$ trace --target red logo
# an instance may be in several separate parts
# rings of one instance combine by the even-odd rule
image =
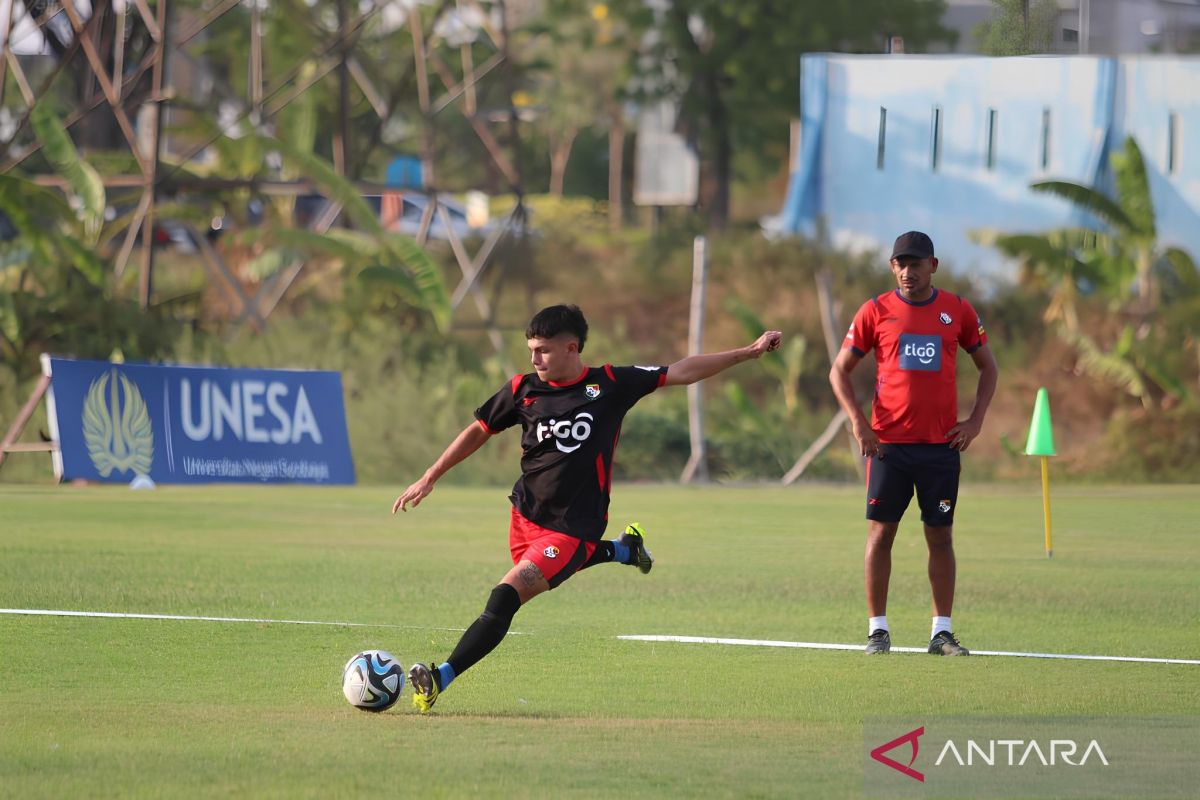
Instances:
[[[919,737],[925,733],[924,725],[905,734],[872,750],[870,756],[881,763],[921,782],[925,781],[925,776],[920,772],[912,768],[919,751]],[[906,766],[884,755],[888,751],[907,742],[912,746],[912,755]]]
[[[879,505],[882,501],[878,498],[869,498],[868,503],[869,505],[874,506]]]
[[[538,398],[536,397],[526,397],[522,399],[523,406],[527,407],[535,403]]]

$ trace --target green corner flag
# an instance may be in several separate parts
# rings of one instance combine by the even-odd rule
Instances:
[[[1056,456],[1051,423],[1051,416],[1047,389],[1043,387],[1038,390],[1025,450],[1026,455],[1045,456]]]
[[[1025,451],[1026,455],[1040,456],[1043,497],[1043,503],[1045,538],[1045,549],[1048,559],[1053,556],[1049,486],[1048,457],[1056,455],[1052,430],[1048,393],[1045,387],[1038,389]]]

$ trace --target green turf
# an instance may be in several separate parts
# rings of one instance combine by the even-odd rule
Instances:
[[[405,662],[445,658],[462,628],[477,616],[492,586],[507,568],[505,491],[440,487],[415,513],[389,515],[394,489],[223,488],[0,488],[0,607],[342,621],[405,626],[368,628],[0,615],[0,796],[529,797],[843,797],[863,794],[863,718],[928,715],[1200,715],[1200,666],[989,658],[949,659],[903,654],[868,659],[859,653],[621,641],[618,634],[667,634],[857,643],[866,636],[860,567],[865,529],[859,488],[696,488],[619,485],[612,510],[613,522],[637,519],[645,525],[658,563],[649,577],[616,565],[591,569],[519,612],[507,642],[452,686],[430,717],[418,717],[407,702],[379,716],[351,710],[339,693],[340,668],[359,648],[388,648]],[[1196,487],[1065,489],[1055,491],[1055,558],[1044,558],[1039,492],[967,486],[961,494],[956,536],[960,578],[954,625],[966,645],[979,649],[1200,659],[1200,556],[1195,527]],[[928,641],[929,605],[922,538],[911,520],[897,539],[889,616],[896,645],[923,646]]]

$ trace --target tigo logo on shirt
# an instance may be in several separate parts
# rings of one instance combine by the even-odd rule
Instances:
[[[904,333],[900,337],[900,352],[899,365],[902,370],[919,371],[940,371],[941,367],[942,344],[940,336]]]

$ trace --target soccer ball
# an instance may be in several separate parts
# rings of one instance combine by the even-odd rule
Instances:
[[[379,712],[389,708],[399,699],[405,683],[405,673],[403,665],[390,653],[380,650],[366,650],[353,656],[344,667],[342,679],[343,693],[349,704],[366,711]]]

